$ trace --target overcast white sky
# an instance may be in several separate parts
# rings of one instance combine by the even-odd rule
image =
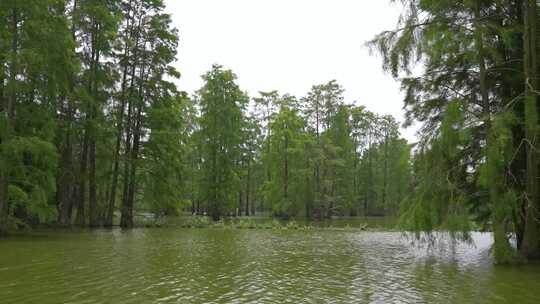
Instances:
[[[399,14],[399,5],[391,4],[389,0],[194,0],[166,0],[167,11],[172,14],[174,25],[180,32],[179,58],[176,64],[182,75],[178,84],[180,89],[193,92],[202,86],[201,76],[216,62],[236,73],[240,87],[252,96],[256,96],[258,91],[277,90],[281,93],[289,93],[299,97],[305,96],[313,84],[320,84],[335,79],[346,89],[345,102],[365,105],[369,110],[382,114],[390,114],[403,121],[402,96],[398,83],[381,69],[381,59],[377,56],[371,56],[364,43],[383,30],[392,29],[396,26]],[[410,140],[414,139],[415,129],[402,130],[403,136]]]

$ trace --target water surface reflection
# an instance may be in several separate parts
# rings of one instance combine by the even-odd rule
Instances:
[[[111,230],[38,233],[31,237],[18,237],[0,241],[0,303],[294,303],[540,303],[540,267],[536,265],[520,267],[494,267],[489,259],[490,234],[473,234],[475,245],[459,244],[430,250],[414,246],[398,232],[307,231],[240,230],[226,229],[164,229]]]

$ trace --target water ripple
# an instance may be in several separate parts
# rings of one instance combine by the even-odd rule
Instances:
[[[488,255],[491,244],[491,234],[474,234],[475,246],[464,244],[452,244],[430,250],[421,246],[412,246],[400,233],[388,232],[221,230],[204,229],[194,230],[154,229],[156,230],[55,232],[34,239],[11,239],[0,241],[0,303],[269,303],[540,303],[540,295],[534,292],[540,288],[540,273],[538,265],[524,268],[494,268]]]

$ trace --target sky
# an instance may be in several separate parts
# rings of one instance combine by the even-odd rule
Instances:
[[[300,97],[305,96],[313,85],[326,83],[334,78],[345,88],[345,102],[364,106],[375,113],[393,115],[399,122],[403,121],[403,93],[398,82],[382,70],[381,58],[375,54],[371,54],[365,44],[381,31],[395,28],[399,17],[399,5],[391,4],[389,0],[179,0],[166,0],[166,11],[172,14],[173,26],[179,29],[180,39],[178,60],[175,64],[183,76],[178,82],[179,89],[192,93],[203,85],[201,77],[215,62],[231,70],[238,76],[238,84],[253,97],[260,91],[278,90],[282,94],[287,93]],[[415,140],[415,129],[402,129],[402,135],[411,141]]]

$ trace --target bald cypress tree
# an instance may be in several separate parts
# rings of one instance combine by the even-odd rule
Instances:
[[[56,110],[69,93],[69,77],[75,66],[73,52],[74,45],[65,15],[66,4],[61,1],[1,1],[0,6],[0,40],[10,43],[2,43],[0,47],[0,211],[0,234],[4,234],[11,227],[27,224],[21,217],[32,222],[47,221],[55,217],[55,208],[49,204],[48,197],[55,189],[55,174],[58,155],[53,143],[56,124]]]
[[[410,121],[420,121],[423,125],[421,132],[422,138],[417,159],[423,172],[417,172],[421,181],[405,206],[404,221],[411,228],[423,231],[445,228],[466,236],[470,226],[469,217],[475,218],[477,223],[494,231],[494,255],[497,262],[512,262],[517,255],[526,258],[539,258],[538,199],[538,151],[536,138],[538,134],[537,81],[537,33],[538,3],[526,0],[506,1],[471,0],[467,1],[405,1],[402,22],[397,30],[383,32],[369,44],[384,56],[383,66],[395,76],[399,76],[406,91],[405,106]],[[410,73],[413,64],[423,61],[425,69],[420,76]],[[508,242],[511,235],[516,237],[518,250],[514,252]],[[447,184],[442,178],[435,170],[445,172]],[[433,182],[439,179],[438,190],[433,192]],[[438,195],[445,193],[451,196],[444,200]]]
[[[201,188],[204,192],[203,196],[207,203],[209,215],[215,220],[219,220],[224,215],[232,211],[237,201],[240,184],[237,162],[240,156],[241,132],[244,119],[244,112],[248,99],[235,82],[236,76],[229,70],[225,70],[220,66],[214,64],[213,69],[203,76],[205,84],[199,91],[201,114],[200,126],[201,130],[201,138],[203,146],[202,182]]]
[[[539,134],[538,119],[538,65],[537,24],[538,8],[536,0],[523,0],[523,57],[524,69],[523,67],[525,81],[524,86],[524,102],[526,157],[526,196],[524,204],[525,215],[524,232],[523,241],[520,248],[521,253],[524,257],[531,258],[540,258],[540,234],[538,222],[540,202],[538,183],[538,173],[539,143],[538,138]]]

